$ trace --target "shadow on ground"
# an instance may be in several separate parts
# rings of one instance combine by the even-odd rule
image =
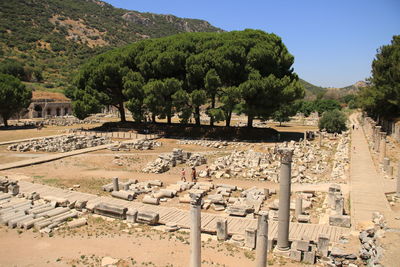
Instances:
[[[106,122],[102,126],[91,129],[97,131],[134,131],[141,134],[156,134],[168,138],[182,138],[216,140],[250,141],[279,142],[294,140],[297,141],[302,138],[304,134],[301,132],[288,132],[282,131],[280,132],[271,128],[259,128],[255,127],[251,128],[245,127],[231,127],[219,126],[184,124],[148,123],[124,122]]]

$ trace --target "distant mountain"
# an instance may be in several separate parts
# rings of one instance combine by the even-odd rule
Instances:
[[[66,79],[81,64],[87,59],[104,51],[143,39],[166,36],[184,32],[213,32],[222,30],[211,25],[206,21],[202,20],[181,18],[171,15],[163,15],[133,11],[113,7],[105,2],[93,0],[5,0],[0,2],[0,61],[5,58],[12,58],[24,63],[30,67],[42,69],[45,81],[53,83],[45,87],[59,86],[61,89]]]
[[[104,2],[95,0],[2,0],[0,4],[0,62],[6,59],[14,59],[24,64],[31,71],[41,70],[44,82],[28,83],[29,86],[37,90],[63,92],[68,83],[68,79],[86,60],[95,55],[145,38],[154,38],[171,35],[183,32],[218,32],[222,30],[211,25],[207,21],[195,19],[179,18],[175,16],[140,12],[116,8]],[[300,79],[306,90],[306,99],[313,99],[320,94],[327,93],[329,89],[317,86]],[[356,87],[351,86],[343,88],[344,93],[354,92]]]
[[[305,94],[305,99],[314,99],[320,94],[324,95],[324,98],[338,99],[346,95],[353,94],[357,94],[361,88],[368,86],[367,82],[363,81],[359,81],[352,85],[340,88],[331,88],[317,86],[310,83],[304,80],[300,79],[300,83],[305,87],[306,95]]]
[[[306,94],[305,93],[305,98],[308,99],[312,99],[316,98],[317,95],[325,93],[327,90],[327,88],[317,86],[310,83],[302,79],[300,79],[300,83],[304,86]]]

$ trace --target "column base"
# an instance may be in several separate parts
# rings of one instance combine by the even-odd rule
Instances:
[[[276,246],[273,250],[273,252],[275,255],[287,258],[291,257],[290,256],[290,247],[284,249],[280,248],[279,248]]]

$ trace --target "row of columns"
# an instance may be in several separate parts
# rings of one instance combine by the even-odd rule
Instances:
[[[387,136],[386,132],[381,131],[382,127],[376,124],[376,123],[372,118],[368,117],[364,117],[363,125],[364,131],[367,136],[371,141],[372,145],[372,149],[377,153],[379,153],[379,162],[382,166],[382,170],[388,175],[392,177],[393,175],[393,167],[390,163],[390,159],[387,156]],[[400,161],[398,165],[396,177],[397,181],[396,182],[396,186],[395,191],[398,196],[400,196]]]
[[[293,149],[287,148],[283,148],[278,150],[281,156],[280,183],[279,213],[277,250],[282,251],[288,251],[290,247],[289,240],[290,207],[291,177],[291,166],[293,153]],[[190,267],[201,267],[201,216],[202,194],[189,193],[191,198],[190,205],[191,205],[190,212],[191,223],[190,230]],[[258,224],[256,238],[256,267],[267,267],[268,235],[268,213],[261,213],[258,218]],[[226,238],[227,232],[226,220],[225,219],[224,236],[222,239]]]

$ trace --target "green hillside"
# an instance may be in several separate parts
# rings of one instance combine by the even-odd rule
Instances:
[[[318,95],[326,92],[327,90],[326,88],[317,86],[310,83],[302,79],[300,79],[300,83],[304,86],[306,93],[305,98],[313,99],[314,98]]]
[[[66,85],[69,76],[84,62],[89,58],[104,51],[146,38],[152,38],[166,36],[182,32],[208,32],[221,30],[202,20],[180,18],[170,15],[161,15],[149,13],[143,13],[116,8],[102,1],[88,0],[9,0],[0,2],[0,61],[11,58],[22,63],[26,69],[41,70],[44,83],[33,84],[35,88],[50,90],[62,90]]]
[[[9,0],[0,2],[0,62],[17,61],[24,69],[26,73],[24,80],[31,87],[37,90],[63,92],[68,85],[69,77],[88,59],[95,55],[142,39],[162,37],[184,32],[213,32],[222,30],[211,25],[207,21],[194,19],[179,18],[172,15],[164,15],[149,13],[143,13],[116,8],[102,1],[88,0]],[[301,80],[306,90],[306,98],[313,99],[318,95],[327,91],[327,88],[320,87]],[[37,80],[37,72],[42,79]]]

